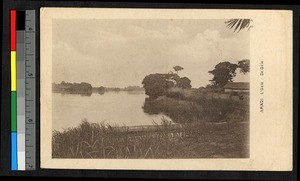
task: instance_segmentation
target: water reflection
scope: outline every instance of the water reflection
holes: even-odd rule
[[[160,112],[160,111],[157,106],[154,105],[153,99],[152,99],[148,97],[146,97],[144,103],[143,107],[142,107],[144,112],[151,115],[155,114],[159,114]]]
[[[74,93],[68,93],[63,92],[59,93],[54,93],[56,94],[60,94],[64,96],[67,95],[74,95],[87,96],[91,96],[92,94],[92,92],[88,92]]]
[[[70,127],[77,127],[85,117],[89,122],[104,122],[113,125],[117,124],[118,125],[134,126],[145,125],[153,125],[153,121],[160,123],[163,116],[169,119],[168,117],[158,113],[154,114],[153,110],[149,108],[150,111],[147,111],[148,99],[143,91],[126,91],[113,92],[109,92],[99,93],[95,92],[91,94],[69,94],[53,93],[52,100],[52,107],[53,111],[52,116],[52,128],[55,130],[61,130],[66,129]],[[146,110],[144,108],[146,104]]]

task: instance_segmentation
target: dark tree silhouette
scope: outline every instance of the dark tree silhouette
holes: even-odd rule
[[[183,88],[183,89],[187,89],[191,88],[191,80],[190,79],[186,77],[182,77],[182,79],[181,77],[177,83],[177,86]]]
[[[211,74],[214,76],[212,80],[210,80],[212,84],[212,86],[217,87],[222,87],[228,83],[228,82],[232,82],[233,77],[237,74],[235,72],[238,66],[237,64],[233,64],[227,61],[225,62],[220,62],[220,63],[216,65],[214,69],[210,71],[207,72]]]
[[[239,68],[241,73],[246,74],[248,72],[250,72],[250,60],[248,59],[243,59],[245,60],[238,61],[238,68]]]
[[[177,73],[178,75],[178,71],[179,71],[183,70],[183,67],[179,66],[174,66],[173,68]]]
[[[103,94],[105,93],[105,87],[101,86],[98,88],[98,93],[102,95]]]
[[[148,75],[143,79],[142,83],[145,90],[145,94],[150,95],[148,96],[153,97],[155,98],[159,96],[165,95],[165,94],[167,90],[168,89],[174,86],[176,82],[174,79],[174,78],[173,74],[161,74],[155,73],[157,74],[152,74]]]

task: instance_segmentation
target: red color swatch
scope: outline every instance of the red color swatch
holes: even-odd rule
[[[15,51],[16,49],[16,10],[11,10],[10,13],[10,24],[11,40],[11,51]]]

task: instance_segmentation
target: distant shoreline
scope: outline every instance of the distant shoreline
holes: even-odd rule
[[[52,91],[53,93],[72,94],[91,95],[91,94],[97,92],[95,93],[103,94],[106,92],[118,92],[122,91],[131,92],[139,92],[144,91],[146,90],[142,87],[138,86],[128,86],[124,88],[110,87],[106,87],[102,86],[98,87],[91,87],[93,86],[89,83],[84,82],[78,83],[71,83],[63,81],[60,83],[52,83]]]

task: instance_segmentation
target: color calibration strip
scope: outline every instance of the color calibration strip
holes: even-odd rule
[[[16,10],[11,10],[10,15],[11,45],[11,96],[11,162],[11,169],[14,170],[18,170],[17,142],[17,107],[16,82],[16,31]]]
[[[35,11],[31,10],[21,11],[11,10],[10,14],[11,20],[11,170],[34,170],[35,168],[35,115]]]

